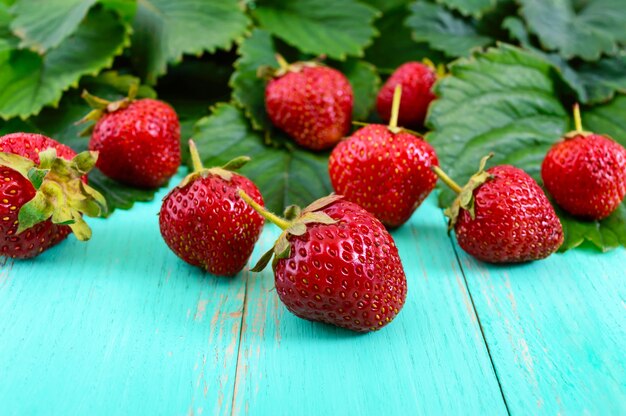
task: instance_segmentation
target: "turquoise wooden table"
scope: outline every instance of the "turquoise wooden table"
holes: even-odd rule
[[[496,267],[480,263],[465,255],[447,234],[444,218],[432,195],[405,226],[393,232],[407,273],[409,292],[406,305],[398,318],[381,332],[362,335],[297,319],[278,301],[270,269],[258,275],[245,271],[233,279],[212,277],[182,262],[169,251],[159,235],[157,214],[163,190],[153,203],[138,204],[130,211],[117,211],[109,220],[91,220],[94,237],[87,245],[72,238],[31,261],[2,260],[0,271],[0,415],[140,414],[145,415],[342,415],[485,414],[489,415],[626,414],[626,249],[600,254],[591,249],[579,249],[538,262],[518,266]],[[277,229],[267,226],[251,261],[255,261],[272,243]]]

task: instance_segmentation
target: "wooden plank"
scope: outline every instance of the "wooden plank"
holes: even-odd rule
[[[91,221],[94,237],[89,243],[79,243],[73,237],[31,261],[4,262],[0,270],[0,409],[2,414],[190,414],[230,415],[246,278],[240,276],[234,279],[216,278],[187,265],[172,254],[160,237],[157,215],[163,191],[152,204],[139,204],[129,212],[115,212],[110,219]]]
[[[545,260],[516,266],[492,266],[476,261],[457,248],[475,305],[509,409],[512,414],[578,414],[611,415],[626,414],[626,250],[621,249],[603,255],[590,248],[576,250],[554,255]]]
[[[280,302],[273,288],[273,276],[269,268],[261,274],[251,275],[248,284],[235,390],[233,414],[274,415],[336,415],[343,414],[366,415],[453,414],[506,414],[504,403],[461,273],[448,237],[442,215],[431,197],[409,223],[393,233],[407,273],[409,291],[407,303],[398,318],[380,332],[360,335],[326,325],[304,321],[290,314]],[[255,259],[274,242],[271,233],[265,233]]]

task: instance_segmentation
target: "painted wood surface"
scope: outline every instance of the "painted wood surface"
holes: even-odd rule
[[[592,248],[579,249],[563,254],[554,255],[543,261],[511,267],[490,266],[475,260],[457,248],[475,306],[482,325],[508,406],[512,414],[586,415],[626,415],[626,250],[621,249],[600,255]]]
[[[378,333],[360,335],[295,318],[279,303],[269,270],[257,275],[245,271],[233,279],[215,278],[181,262],[167,248],[159,235],[157,216],[162,191],[151,204],[138,204],[133,210],[116,212],[109,220],[91,220],[94,238],[86,245],[71,238],[31,261],[0,261],[0,415],[99,414],[234,415],[327,414],[393,415],[414,414],[626,414],[626,249],[602,255],[588,250],[578,250],[543,261],[515,267],[491,267],[475,261],[460,251],[446,234],[444,221],[431,196],[407,225],[393,232],[410,282],[406,308],[393,323]],[[267,227],[253,256],[253,262],[272,242],[277,230]]]

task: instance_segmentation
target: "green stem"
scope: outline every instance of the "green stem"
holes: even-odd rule
[[[398,125],[398,120],[400,105],[402,90],[401,84],[399,84],[395,87],[394,94],[392,104],[391,116],[389,124],[389,129],[393,131],[397,129]]]
[[[462,190],[463,189],[438,166],[434,165],[430,167],[436,175],[449,187],[456,193],[459,194]]]
[[[204,168],[201,160],[196,146],[193,140],[189,139],[189,147],[190,155],[192,160],[192,164],[194,173],[200,172],[200,171],[204,170]]]
[[[255,201],[241,189],[239,189],[238,192],[241,198],[256,211],[262,216],[266,219],[279,227],[283,230],[285,230],[290,227],[292,223],[270,212],[260,205]]]
[[[574,104],[573,109],[575,128],[576,132],[582,133],[584,131],[583,129],[581,115],[580,108],[578,103]]]

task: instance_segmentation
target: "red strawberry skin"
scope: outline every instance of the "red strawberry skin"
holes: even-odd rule
[[[292,71],[278,78],[272,79],[268,84],[265,92],[266,110],[273,124],[284,131],[302,146],[314,150],[320,150],[332,147],[350,131],[353,106],[353,94],[351,85],[345,76],[337,70],[326,67],[305,67],[296,73]]]
[[[70,228],[66,226],[55,225],[49,220],[44,221],[17,235],[18,221],[18,214],[22,206],[28,202],[34,197],[36,192],[30,181],[11,168],[0,166],[0,233],[2,241],[0,243],[0,255],[22,259],[35,257],[45,250],[65,239],[70,232]],[[76,154],[72,149],[43,135],[26,133],[15,133],[0,137],[0,152],[16,154],[30,159],[39,164],[39,153],[49,148],[55,148],[58,156],[68,160],[72,159]]]
[[[402,97],[400,105],[398,120],[398,124],[404,126],[419,126],[423,125],[430,103],[436,98],[432,90],[436,77],[435,71],[431,67],[419,62],[409,62],[402,65],[393,73],[380,90],[377,99],[377,110],[381,118],[387,123],[391,116],[392,103],[395,88],[398,84],[402,84]]]
[[[588,219],[602,219],[611,214],[620,204],[626,194],[626,149],[616,142],[604,136],[593,134],[580,134],[557,143],[549,150],[542,164],[542,178],[546,188],[559,206],[573,215]]]
[[[175,188],[165,197],[159,216],[160,229],[165,242],[175,254],[188,263],[206,270],[214,275],[229,276],[237,274],[245,266],[262,231],[265,219],[244,202],[236,191],[241,188],[260,205],[264,204],[262,197],[256,185],[247,178],[233,173],[230,182],[214,174],[198,178],[182,188]]]
[[[407,282],[397,249],[391,236],[377,219],[356,204],[346,201],[338,201],[320,210],[339,222],[329,225],[317,223],[308,225],[306,233],[301,236],[290,236],[291,253],[288,258],[278,260],[275,269],[275,285],[280,299],[292,313],[304,319],[323,322],[360,332],[367,332],[380,329],[394,319],[404,305],[407,292]]]
[[[474,190],[475,206],[475,219],[471,218],[470,214],[467,210],[461,209],[455,228],[458,243],[466,252],[482,261],[493,263],[516,263],[546,258],[560,247],[564,238],[561,224],[552,206],[541,188],[529,175],[522,170],[508,165],[494,166],[486,171],[494,177]]]
[[[177,170],[181,161],[180,138],[180,125],[176,112],[166,103],[151,99],[143,99],[132,102],[128,107],[104,115],[96,124],[89,145],[90,150],[99,151],[97,166],[106,176],[128,185],[144,188],[154,188],[164,185]]]
[[[395,134],[391,132],[387,126],[372,124],[364,127],[355,132],[350,138],[338,144],[331,154],[329,162],[329,173],[334,190],[349,200],[356,203],[374,215],[384,224],[389,227],[398,227],[407,221],[415,210],[435,187],[437,176],[431,171],[431,166],[438,165],[438,159],[432,146],[422,139],[410,134],[402,132]]]

